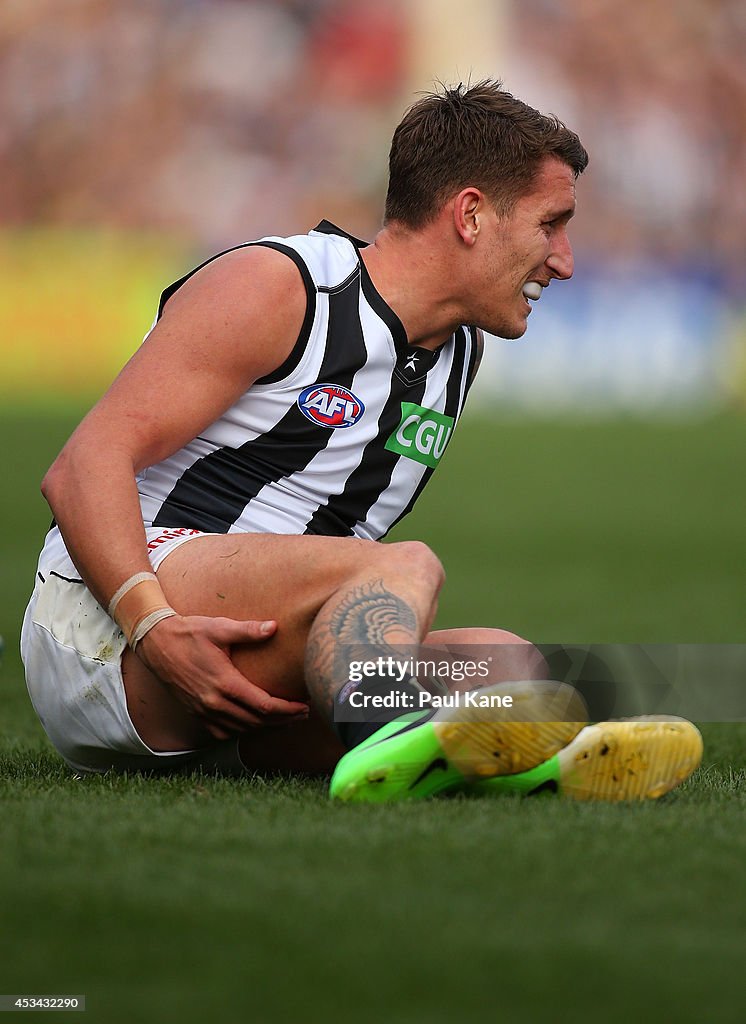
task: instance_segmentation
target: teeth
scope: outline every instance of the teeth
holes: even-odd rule
[[[541,297],[543,286],[537,282],[532,281],[527,283],[522,287],[522,292],[525,298],[533,300],[537,300]]]

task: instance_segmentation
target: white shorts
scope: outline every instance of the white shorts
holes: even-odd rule
[[[235,739],[217,744],[205,751],[155,752],[137,734],[127,708],[120,661],[127,643],[122,632],[85,586],[66,549],[58,528],[50,530],[39,561],[34,590],[24,617],[21,636],[21,651],[31,701],[53,746],[76,772],[183,770],[196,767],[222,774],[240,774],[242,768]],[[146,528],[150,561],[154,571],[179,546],[205,533],[189,529]]]

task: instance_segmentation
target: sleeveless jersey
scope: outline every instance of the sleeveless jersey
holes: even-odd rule
[[[284,238],[269,237],[244,244],[269,246],[286,254],[298,267],[307,291],[307,309],[302,329],[290,356],[275,372],[256,381],[235,404],[183,449],[137,475],[144,524],[216,532],[255,532],[285,534],[314,534],[381,539],[411,508],[437,466],[462,411],[478,358],[477,330],[462,326],[435,352],[409,345],[402,323],[374,287],[359,253],[363,243],[325,221],[307,235]],[[161,297],[158,318],[169,297],[200,267],[167,289]]]

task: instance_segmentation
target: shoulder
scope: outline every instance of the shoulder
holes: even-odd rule
[[[360,266],[359,247],[367,244],[344,232],[328,222],[322,221],[320,225],[305,235],[293,236],[286,239],[264,239],[261,244],[273,245],[279,242],[284,252],[287,246],[287,254],[297,260],[302,260],[315,287],[321,291],[333,290],[350,277]]]
[[[297,263],[277,248],[262,244],[251,244],[230,250],[214,258],[190,275],[167,300],[163,307],[163,313],[173,314],[196,304],[204,304],[235,308],[257,303],[271,305],[281,296],[290,308],[303,306],[307,291]]]
[[[301,333],[310,299],[309,292],[297,265],[283,253],[265,246],[252,245],[232,250],[215,258],[191,275],[165,303],[155,331],[160,337],[175,332],[180,338],[183,347],[185,335],[199,348],[201,359],[205,346],[217,359],[219,353],[231,360],[231,350],[239,363],[246,361],[251,374],[256,377],[275,369],[286,357]]]

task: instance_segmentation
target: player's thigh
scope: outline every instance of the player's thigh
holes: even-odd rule
[[[346,581],[377,570],[385,571],[385,563],[391,560],[393,547],[355,538],[250,534],[199,537],[176,549],[158,568],[158,576],[168,600],[179,613],[227,617],[237,619],[276,619],[277,631],[268,642],[233,648],[234,661],[249,678],[277,696],[298,697],[304,696],[303,663],[308,632],[320,608]]]
[[[157,574],[169,603],[182,615],[223,616],[236,619],[276,619],[277,631],[268,641],[235,646],[230,653],[237,667],[250,680],[274,695],[288,699],[307,699],[303,668],[307,637],[317,613],[327,600],[348,582],[387,575],[391,571],[404,572],[411,577],[421,568],[423,588],[434,588],[437,582],[436,562],[423,546],[411,543],[387,545],[353,538],[253,534],[201,535],[174,549],[158,567]],[[138,733],[151,748],[159,750],[189,749],[211,742],[204,725],[131,651],[124,651],[122,671],[129,714]]]

